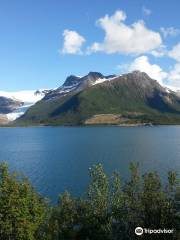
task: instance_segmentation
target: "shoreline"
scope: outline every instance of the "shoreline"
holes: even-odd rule
[[[10,125],[0,125],[0,128],[45,128],[56,127],[60,127],[67,128],[65,127],[72,128],[78,127],[77,128],[101,127],[119,127],[124,128],[131,127],[129,128],[138,127],[152,127],[169,126],[180,126],[180,124],[151,124],[146,123],[142,124],[109,124],[96,124],[78,125],[29,125],[25,126],[19,125],[20,126]]]

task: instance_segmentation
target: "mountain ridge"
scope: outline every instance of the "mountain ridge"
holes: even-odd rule
[[[126,124],[180,124],[180,98],[178,94],[160,85],[157,81],[152,79],[145,73],[134,70],[134,72],[125,74],[118,76],[113,75],[105,76],[99,73],[90,73],[83,77],[70,76],[61,87],[46,94],[44,98],[29,109],[28,109],[26,113],[15,122],[15,124],[69,125],[84,125],[92,123],[93,124],[113,124],[117,125]],[[96,117],[96,121],[92,120],[95,115]],[[70,85],[75,86],[70,89]],[[68,87],[70,91],[65,91]]]
[[[73,93],[75,92],[76,93],[81,91],[88,87],[92,86],[92,85],[96,84],[96,81],[106,81],[116,76],[114,75],[104,76],[104,75],[98,72],[89,72],[88,74],[82,77],[76,76],[77,75],[72,75],[68,76],[62,86],[59,87],[54,90],[51,91],[45,95],[44,100],[50,100],[65,96],[66,95],[73,92]]]

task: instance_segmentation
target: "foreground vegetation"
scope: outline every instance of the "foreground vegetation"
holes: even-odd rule
[[[138,165],[133,163],[130,166],[130,180],[123,185],[119,173],[115,173],[109,178],[104,172],[101,164],[94,166],[90,169],[90,182],[87,193],[85,198],[74,198],[67,192],[61,195],[56,206],[50,206],[47,201],[37,194],[27,180],[19,175],[9,173],[7,165],[3,163],[0,166],[0,239],[3,240],[67,240],[116,240],[151,239],[180,239],[180,188],[178,176],[175,172],[169,172],[166,186],[162,185],[159,175],[155,172],[146,173],[142,177],[138,172]],[[134,231],[137,226],[150,229],[174,229],[174,234],[144,234],[141,236],[136,236]]]

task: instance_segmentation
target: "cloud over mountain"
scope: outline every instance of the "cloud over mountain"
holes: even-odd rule
[[[171,51],[169,51],[169,56],[179,62],[180,62],[180,43],[179,43],[173,47]]]
[[[96,35],[92,35],[96,39],[85,47],[82,51],[82,47],[86,40],[85,38],[76,31],[65,29],[63,33],[63,47],[60,53],[69,54],[80,54],[89,55],[95,53],[115,54],[124,55],[130,59],[120,66],[117,67],[123,71],[124,66],[126,66],[126,70],[130,71],[137,70],[145,72],[151,77],[158,80],[162,84],[168,83],[169,86],[180,87],[180,42],[175,45],[170,47],[167,43],[168,37],[177,37],[180,33],[180,31],[177,27],[171,26],[172,27],[164,26],[159,29],[159,32],[154,29],[148,28],[143,20],[137,20],[131,24],[126,22],[127,16],[125,12],[121,10],[117,10],[111,15],[107,14],[96,21],[96,25],[105,33],[102,40],[97,39]],[[162,62],[165,58],[171,61],[167,68],[164,70],[160,65],[152,63],[155,58],[161,58],[160,62]],[[144,16],[148,16],[153,12],[143,5],[142,12]],[[134,58],[132,61],[132,55]],[[164,64],[162,64],[163,68]]]
[[[162,84],[162,82],[168,75],[168,73],[163,71],[161,67],[160,66],[156,64],[152,64],[149,62],[149,58],[146,56],[141,56],[137,58],[129,65],[129,71],[139,70],[139,71],[147,73],[152,79],[156,79],[157,80]]]
[[[122,11],[118,10],[112,16],[106,15],[97,21],[97,25],[102,28],[105,32],[105,36],[103,42],[94,42],[89,50],[92,52],[96,52],[101,51],[108,53],[115,53],[136,54],[141,54],[152,50],[158,48],[162,44],[162,40],[160,34],[147,28],[142,20],[135,22],[131,25],[128,25],[123,22],[126,20],[126,14]]]
[[[62,53],[67,54],[80,54],[82,53],[81,48],[84,42],[85,42],[85,38],[78,33],[78,32],[66,29],[65,31],[64,29],[63,35],[64,39],[64,43],[62,51]]]

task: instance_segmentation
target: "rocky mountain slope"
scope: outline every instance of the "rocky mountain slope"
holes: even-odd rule
[[[38,90],[36,91],[26,91],[10,92],[6,92],[0,91],[0,124],[6,124],[9,122],[14,120],[22,115],[26,112],[28,108],[35,104],[35,103],[43,98],[48,92],[48,90]]]
[[[73,93],[74,94],[79,92],[91,86],[105,81],[110,80],[116,77],[117,76],[113,75],[105,76],[100,73],[96,72],[89,72],[86,76],[82,77],[71,75],[68,77],[67,78],[62,86],[54,90],[49,91],[46,95],[45,94],[44,100],[52,100],[59,99],[59,98]]]
[[[44,98],[29,109],[28,109],[26,113],[15,122],[15,124],[39,124],[62,125],[98,124],[120,124],[124,125],[131,124],[175,124],[180,123],[180,99],[179,95],[172,91],[167,89],[159,84],[156,80],[151,79],[147,74],[137,71],[120,76],[108,76],[106,77],[99,73],[90,73],[84,77],[78,77],[72,76],[68,77],[62,87],[59,88],[46,94]]]
[[[6,114],[11,112],[17,108],[18,107],[22,106],[23,104],[24,103],[18,100],[13,99],[1,96],[0,97],[0,114]]]
[[[13,99],[2,96],[0,96],[0,124],[6,124],[8,123],[8,119],[7,115],[23,105],[23,102]]]

